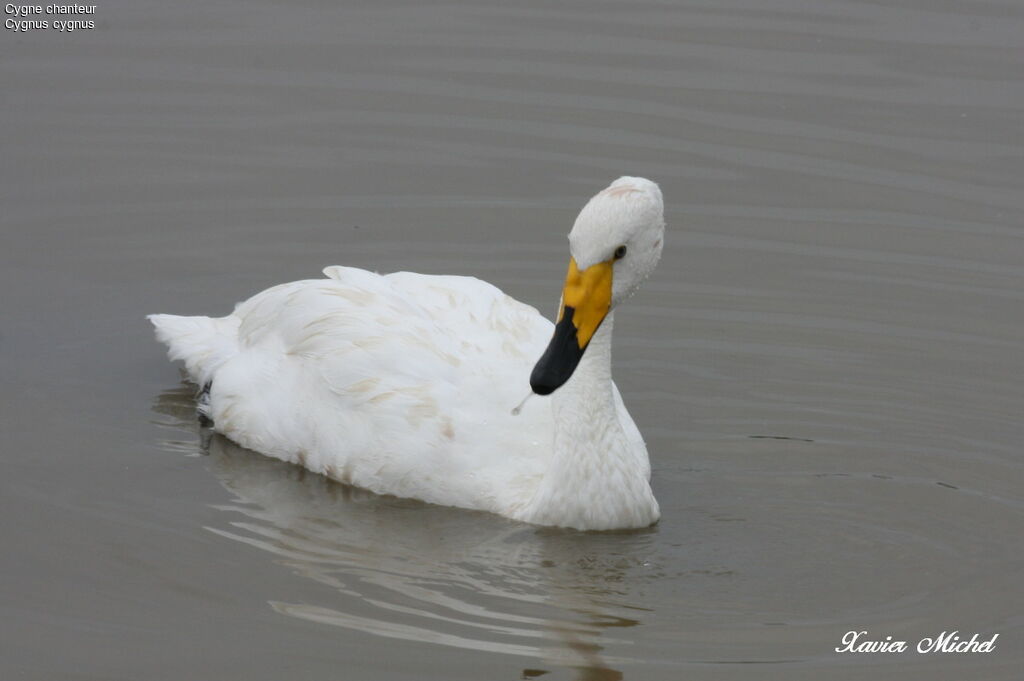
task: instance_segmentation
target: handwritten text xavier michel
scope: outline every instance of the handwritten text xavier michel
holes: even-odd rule
[[[988,653],[993,651],[999,634],[995,634],[982,641],[978,633],[968,638],[961,637],[959,630],[950,632],[945,631],[933,637],[924,637],[917,642],[915,648],[917,653]],[[903,653],[910,649],[907,641],[896,640],[890,635],[881,640],[870,640],[867,631],[848,631],[841,639],[842,645],[835,648],[835,652],[868,653]]]

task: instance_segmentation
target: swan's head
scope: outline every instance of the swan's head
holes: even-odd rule
[[[531,387],[535,393],[545,395],[559,388],[570,378],[598,327],[610,311],[633,293],[656,266],[662,251],[664,230],[663,199],[658,185],[644,178],[621,177],[591,199],[582,209],[569,236],[571,257],[553,339],[531,373]]]

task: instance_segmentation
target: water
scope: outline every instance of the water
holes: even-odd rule
[[[0,46],[2,121],[2,411],[0,676],[13,679],[862,679],[1016,679],[1024,654],[1021,344],[1024,339],[1024,6],[995,2],[448,3],[138,2],[100,3],[95,32],[4,34]],[[622,173],[656,178],[666,195],[669,229],[660,271],[617,316],[615,370],[624,398],[648,442],[664,520],[646,532],[591,534],[533,528],[492,516],[365,494],[240,449],[198,428],[191,395],[141,317],[146,313],[224,314],[233,303],[273,283],[307,277],[329,264],[481,276],[547,313],[554,309],[567,255],[564,237],[584,200]],[[849,629],[911,641],[951,630],[1000,637],[991,655],[840,654],[833,651]]]

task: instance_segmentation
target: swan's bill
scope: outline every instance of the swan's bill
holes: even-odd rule
[[[591,339],[610,309],[612,293],[613,265],[614,259],[592,265],[581,272],[574,258],[570,262],[562,297],[562,306],[552,339],[542,356],[533,369],[530,380],[533,391],[541,395],[548,395],[563,385],[573,374]]]

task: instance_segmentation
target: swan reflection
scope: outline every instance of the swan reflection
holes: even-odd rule
[[[615,667],[628,658],[606,652],[631,645],[627,630],[640,625],[646,610],[629,603],[632,583],[647,576],[655,529],[601,534],[539,528],[490,515],[372,494],[242,448],[202,428],[197,446],[209,469],[235,500],[219,506],[225,522],[207,531],[267,552],[295,573],[328,587],[319,603],[294,603],[268,598],[269,605],[279,613],[312,622],[399,639],[534,658],[547,664],[576,670],[578,679],[606,681],[623,677]],[[161,393],[153,410],[170,418],[158,423],[171,429],[197,431],[191,385]],[[183,452],[181,433],[165,442],[174,452]],[[523,679],[541,675],[547,670],[530,667],[523,671]]]

